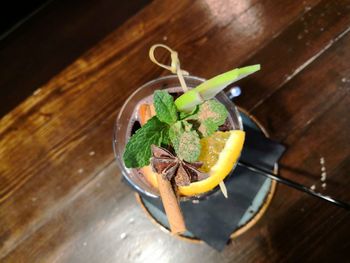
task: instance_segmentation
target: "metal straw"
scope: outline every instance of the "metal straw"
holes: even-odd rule
[[[326,201],[332,204],[350,211],[350,204],[347,203],[342,201],[322,194],[314,191],[301,184],[271,173],[262,169],[256,167],[250,164],[244,163],[246,162],[239,161],[238,164],[239,166],[244,167],[251,171],[258,173],[278,182],[303,192],[318,198],[324,201]]]

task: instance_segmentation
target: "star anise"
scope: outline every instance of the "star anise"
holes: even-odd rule
[[[161,147],[154,145],[151,146],[152,153],[151,164],[153,171],[162,175],[162,176],[170,181],[174,180],[176,185],[180,186],[184,186],[188,185],[192,182],[204,179],[208,177],[208,175],[198,170],[203,164],[200,162],[189,163],[180,159],[169,151]]]

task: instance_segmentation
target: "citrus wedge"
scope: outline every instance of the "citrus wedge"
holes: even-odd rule
[[[202,194],[215,188],[230,173],[238,159],[242,150],[245,137],[244,131],[236,130],[224,132],[219,131],[208,137],[200,139],[202,148],[200,158],[199,156],[199,161],[203,162],[203,166],[200,170],[209,174],[209,177],[203,180],[196,182],[194,182],[187,186],[179,186],[178,189],[179,193],[184,196],[190,196]],[[155,187],[158,188],[156,174],[152,172],[152,169],[149,165],[140,169],[150,183]]]

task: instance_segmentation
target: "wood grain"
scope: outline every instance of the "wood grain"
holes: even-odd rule
[[[236,66],[261,62],[264,70],[241,83],[244,93],[237,102],[256,116],[269,130],[273,138],[284,142],[290,148],[280,163],[282,175],[310,185],[315,183],[320,190],[320,156],[325,158],[328,178],[325,192],[349,202],[350,166],[349,123],[349,23],[350,1],[258,1],[186,1],[166,1],[153,2],[40,88],[36,95],[30,97],[0,120],[0,260],[6,262],[152,262],[156,259],[160,262],[346,262],[349,255],[350,214],[284,186],[279,186],[269,209],[255,226],[229,244],[223,252],[219,253],[205,245],[192,244],[177,240],[155,228],[135,202],[132,191],[121,182],[121,175],[115,164],[111,145],[113,124],[118,110],[131,92],[146,81],[168,73],[148,62],[147,52],[151,44],[164,42],[179,52],[183,68],[195,75],[209,77]]]
[[[143,7],[151,1],[149,0],[123,1],[106,0],[102,1],[96,0],[77,0],[73,2],[65,0],[46,1],[46,5],[8,35],[0,41],[0,81],[0,116],[3,116],[28,97],[40,86],[44,84],[100,41]],[[17,13],[23,9],[40,1],[31,1],[30,5],[20,1],[13,1],[9,4],[17,8]],[[10,14],[2,14],[6,17]],[[7,10],[4,7],[3,13]]]
[[[258,96],[250,96],[248,92],[238,98],[238,103],[246,105],[246,108],[252,111],[261,104],[277,90],[283,86],[326,51],[329,48],[344,34],[348,32],[350,26],[345,26],[350,24],[350,8],[344,8],[344,1],[323,1],[311,9],[306,9],[304,14],[301,17],[273,39],[258,52],[248,60],[248,64],[262,63],[262,69],[260,73],[255,75],[248,79],[241,81],[241,85],[248,88],[252,86],[257,87]]]

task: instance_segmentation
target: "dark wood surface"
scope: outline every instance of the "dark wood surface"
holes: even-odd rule
[[[262,70],[250,78],[239,82],[244,92],[236,103],[256,116],[269,131],[272,137],[286,144],[289,149],[281,161],[281,175],[310,186],[314,184],[318,190],[350,203],[350,116],[349,112],[350,66],[350,1],[289,0],[213,1],[155,1],[151,3],[44,85],[0,120],[0,260],[4,262],[322,262],[350,262],[350,213],[281,185],[277,187],[276,195],[266,213],[254,227],[233,241],[220,253],[203,244],[188,243],[172,237],[153,225],[136,202],[133,193],[121,180],[121,175],[115,163],[111,143],[113,123],[121,105],[134,89],[149,80],[168,73],[148,61],[148,49],[153,43],[164,42],[179,52],[183,68],[195,75],[207,78],[231,68],[254,63],[262,63]],[[326,190],[320,186],[320,157],[324,157],[328,176]]]
[[[34,14],[29,18],[24,18],[25,21],[19,21],[20,25],[7,33],[3,40],[0,36],[0,99],[0,117],[4,115],[33,93],[38,87],[44,84],[105,37],[138,11],[148,4],[151,0],[118,1],[112,0],[77,0],[73,1],[63,0],[50,0],[38,10],[33,10]],[[33,7],[36,1],[20,4],[24,1],[11,2],[12,10],[8,7],[1,9],[1,15],[14,16],[17,9],[25,10],[26,5]]]

